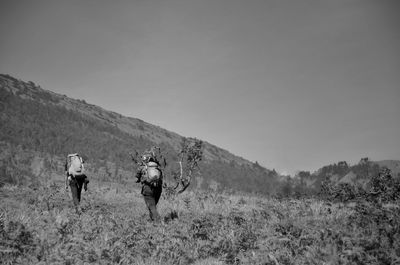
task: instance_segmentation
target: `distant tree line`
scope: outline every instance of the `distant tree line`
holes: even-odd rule
[[[293,177],[288,177],[283,181],[278,189],[279,196],[286,197],[306,197],[310,196],[317,197],[326,197],[328,193],[331,194],[335,193],[339,197],[340,197],[339,193],[341,192],[350,198],[354,198],[350,194],[354,194],[365,191],[370,182],[388,169],[381,167],[377,164],[369,161],[368,158],[362,158],[358,164],[350,165],[344,161],[325,166],[313,173],[306,171],[300,171]],[[395,180],[400,178],[393,176]],[[351,178],[346,179],[350,174]]]
[[[339,183],[336,185],[328,180],[324,182],[321,189],[320,196],[328,200],[339,202],[357,201],[358,200],[367,201],[379,204],[391,202],[399,201],[400,197],[400,178],[394,178],[390,170],[386,168],[382,168],[378,173],[369,178],[365,185],[360,185],[349,183]]]

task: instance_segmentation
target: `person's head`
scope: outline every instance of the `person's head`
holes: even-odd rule
[[[143,155],[142,156],[142,161],[147,163],[149,161],[150,157],[149,155],[145,154]]]
[[[72,161],[73,158],[78,156],[78,153],[74,153],[72,154],[68,154],[68,155],[67,157],[68,161]]]

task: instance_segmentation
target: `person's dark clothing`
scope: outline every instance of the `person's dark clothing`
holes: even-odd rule
[[[162,185],[156,186],[158,187],[151,186],[147,184],[143,184],[141,194],[142,194],[147,207],[149,211],[150,219],[153,221],[160,222],[161,218],[157,210],[157,205],[161,196],[162,190]]]
[[[90,182],[86,179],[88,178],[84,175],[81,176],[77,176],[75,177],[71,176],[71,181],[70,179],[69,185],[71,189],[72,199],[73,197],[73,202],[75,206],[78,206],[81,200],[81,196],[82,188],[84,188],[86,192],[87,188],[87,184]]]
[[[162,180],[160,180],[156,183],[150,183],[146,181],[146,177],[145,176],[146,172],[144,167],[141,167],[137,173],[136,176],[139,180],[136,182],[141,182],[142,184],[142,188],[141,193],[143,196],[146,205],[149,211],[150,218],[152,221],[159,222],[161,221],[161,218],[157,210],[157,205],[161,196],[162,190]]]

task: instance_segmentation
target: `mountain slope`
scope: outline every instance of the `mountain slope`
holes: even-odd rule
[[[109,111],[97,106],[43,89],[32,82],[24,82],[8,75],[0,75],[0,119],[2,126],[0,137],[2,163],[0,167],[12,179],[24,176],[41,174],[48,171],[61,175],[63,171],[62,166],[64,156],[68,153],[78,152],[86,156],[92,175],[97,178],[104,179],[126,179],[130,178],[134,169],[128,153],[136,150],[140,152],[154,145],[160,146],[173,166],[179,152],[181,143],[184,137],[136,118],[128,117]],[[279,174],[271,171],[209,143],[204,142],[204,160],[201,165],[202,172],[201,176],[196,176],[195,185],[205,189],[209,188],[228,189],[264,193],[272,193]],[[42,161],[39,171],[37,161]],[[15,173],[16,168],[21,173]]]

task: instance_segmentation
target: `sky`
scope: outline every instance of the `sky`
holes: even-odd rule
[[[299,170],[315,171],[322,166],[343,161],[354,165],[364,156],[373,160],[400,159],[400,15],[400,1],[396,0],[137,0],[124,1],[90,0],[69,1],[47,0],[0,0],[0,73],[11,75],[24,81],[32,81],[43,88],[94,104],[123,115],[137,118],[187,137],[195,137],[216,145],[244,158],[284,174],[293,174]]]

